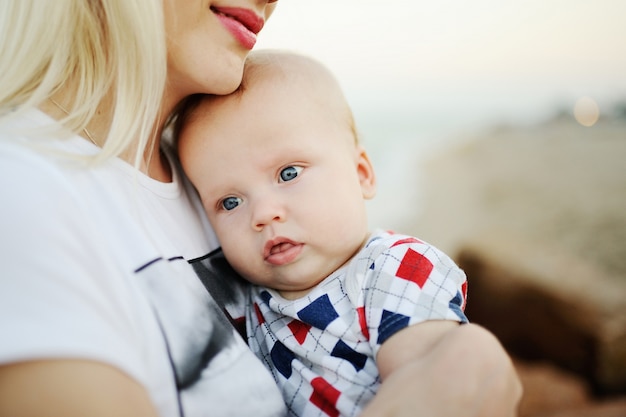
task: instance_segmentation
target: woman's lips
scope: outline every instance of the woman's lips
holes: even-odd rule
[[[301,252],[304,246],[303,244],[297,243],[287,239],[279,238],[267,242],[264,249],[264,257],[265,261],[273,265],[279,266],[291,263]]]
[[[257,35],[264,26],[264,20],[252,11],[248,9],[225,7],[212,7],[212,10],[222,24],[243,47],[250,50],[254,47],[257,39]]]

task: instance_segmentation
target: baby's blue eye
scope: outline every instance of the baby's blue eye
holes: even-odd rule
[[[285,168],[280,172],[280,180],[284,182],[290,181],[297,177],[303,169],[303,167],[297,166],[289,166]]]
[[[237,197],[228,197],[224,199],[223,199],[221,203],[222,207],[226,210],[228,211],[232,210],[242,203],[242,199]]]

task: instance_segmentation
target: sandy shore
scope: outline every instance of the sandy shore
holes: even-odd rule
[[[626,121],[603,121],[588,129],[567,119],[553,121],[544,125],[524,129],[506,128],[494,129],[456,149],[431,159],[423,174],[429,181],[419,203],[425,208],[421,215],[408,227],[409,231],[431,242],[453,255],[464,241],[478,234],[493,233],[561,250],[586,261],[626,283]]]

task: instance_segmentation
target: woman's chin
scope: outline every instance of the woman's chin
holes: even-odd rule
[[[233,69],[232,73],[228,74],[228,77],[223,77],[222,81],[218,83],[213,83],[210,94],[222,95],[226,95],[234,92],[238,88],[241,83],[243,75],[243,66],[239,71]]]

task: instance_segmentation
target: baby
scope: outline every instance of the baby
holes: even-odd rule
[[[467,320],[464,314],[466,291],[466,276],[445,253],[416,238],[384,231],[368,231],[365,201],[375,196],[376,178],[368,154],[358,142],[352,113],[336,80],[324,66],[310,58],[286,52],[258,51],[248,57],[240,89],[227,96],[203,96],[191,101],[179,115],[177,135],[181,164],[200,194],[206,213],[219,239],[226,259],[240,275],[253,284],[247,288],[246,327],[249,345],[274,375],[292,415],[357,416],[385,380],[413,357],[423,353],[444,333]]]

